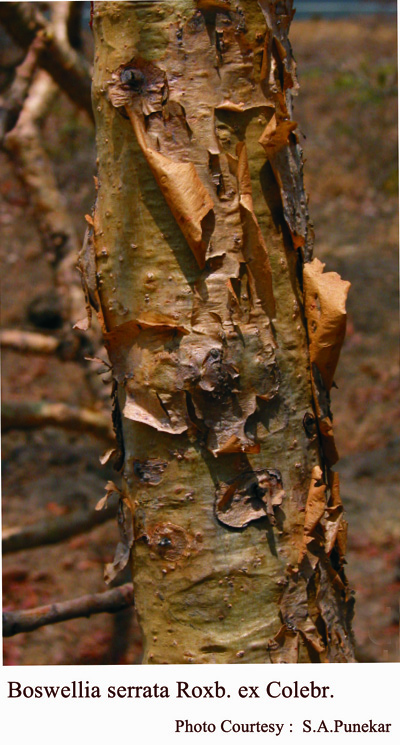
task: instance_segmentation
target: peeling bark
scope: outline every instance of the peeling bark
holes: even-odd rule
[[[86,293],[99,318],[113,369],[123,485],[124,522],[123,561],[131,549],[136,605],[144,636],[146,664],[354,661],[350,623],[352,599],[343,570],[344,524],[336,476],[330,472],[332,446],[329,389],[344,331],[344,284],[336,307],[330,274],[321,275],[319,263],[311,262],[313,237],[302,177],[302,156],[292,115],[292,96],[298,87],[288,31],[293,13],[291,2],[208,0],[160,2],[94,2],[95,64],[93,86],[99,165],[98,191],[91,227],[92,242],[81,263]],[[309,299],[317,281],[321,315],[316,319]],[[132,537],[125,525],[133,515]],[[338,318],[331,330],[329,318]]]

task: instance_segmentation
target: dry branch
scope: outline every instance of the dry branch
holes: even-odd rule
[[[15,77],[6,95],[0,100],[0,143],[4,137],[15,125],[29,90],[30,85],[37,66],[38,51],[41,45],[41,40],[37,37],[31,45],[24,60],[16,69]]]
[[[56,353],[60,344],[60,340],[54,337],[38,333],[26,331],[10,329],[5,329],[0,331],[0,347],[7,349],[11,349],[26,354],[52,355]]]
[[[92,119],[90,68],[86,60],[74,49],[69,45],[66,39],[60,39],[57,34],[54,25],[46,20],[33,3],[12,2],[8,3],[0,3],[0,21],[15,42],[24,49],[28,49],[36,37],[40,36],[43,41],[43,46],[38,55],[38,62],[52,77],[57,84],[64,90],[74,103],[87,112]]]
[[[17,329],[3,329],[0,333],[0,347],[24,354],[41,355],[56,355],[62,360],[67,361],[77,360],[83,362],[82,358],[83,350],[82,346],[86,340],[80,334],[71,332],[68,328],[67,333],[63,333],[59,338],[45,334]]]
[[[113,442],[114,440],[110,417],[99,412],[83,408],[79,409],[65,404],[42,401],[38,402],[23,402],[2,402],[2,424],[3,432],[15,429],[22,430],[49,427],[55,427],[72,431],[85,432],[107,441]]]
[[[3,637],[9,637],[21,633],[35,630],[43,626],[77,618],[86,617],[100,613],[115,613],[133,606],[133,587],[131,583],[127,583],[109,591],[92,595],[87,595],[63,602],[55,603],[24,611],[7,611],[3,613]]]
[[[57,352],[62,359],[76,359],[80,355],[82,338],[78,333],[71,333],[71,326],[86,316],[86,312],[80,277],[76,267],[77,258],[81,243],[75,229],[65,200],[58,187],[53,165],[44,146],[41,128],[42,123],[58,93],[58,89],[53,79],[43,70],[38,70],[25,100],[16,125],[5,139],[5,147],[17,160],[20,175],[29,193],[41,238],[43,249],[54,270],[54,279],[61,304],[63,320],[63,336],[57,347],[46,340],[42,351],[39,341],[32,340],[32,349],[28,338],[24,339],[25,350],[40,353]],[[52,3],[52,26],[55,38],[59,44],[68,46],[69,23],[73,15],[70,2]],[[87,371],[88,381],[98,399],[104,397],[104,388],[98,378]],[[9,343],[16,350],[19,345],[16,339]],[[94,349],[99,345],[92,332]]]
[[[44,519],[32,525],[22,527],[3,529],[2,540],[2,555],[23,550],[59,543],[79,534],[85,533],[115,517],[117,512],[117,506],[99,510],[76,510],[71,514]]]
[[[21,176],[30,196],[45,252],[50,262],[55,265],[57,288],[62,302],[63,316],[68,328],[85,314],[85,308],[82,296],[80,279],[75,266],[80,245],[68,211],[66,203],[58,188],[51,161],[43,145],[40,126],[57,94],[57,88],[50,76],[45,71],[39,71],[33,82],[15,127],[5,138],[5,147],[17,158]]]

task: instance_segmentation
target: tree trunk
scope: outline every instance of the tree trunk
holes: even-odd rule
[[[88,296],[101,321],[115,381],[114,420],[120,452],[115,466],[124,473],[120,515],[123,536],[112,572],[126,563],[131,549],[135,602],[144,636],[144,663],[354,662],[351,633],[352,597],[343,571],[346,528],[336,475],[330,469],[336,459],[328,397],[345,329],[345,299],[349,285],[312,257],[312,235],[302,177],[302,158],[292,114],[292,95],[297,89],[295,65],[287,35],[293,14],[291,1],[245,0],[184,0],[148,2],[94,2],[95,63],[93,97],[97,128],[98,190],[90,236],[80,260]]]

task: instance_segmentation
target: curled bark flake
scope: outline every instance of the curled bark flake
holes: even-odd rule
[[[297,123],[288,119],[282,119],[274,114],[262,134],[258,141],[264,149],[268,159],[288,144],[289,135],[296,129]]]
[[[254,392],[242,391],[237,368],[224,358],[220,349],[212,348],[206,357],[200,369],[200,378],[190,390],[192,401],[198,418],[203,421],[208,430],[207,447],[216,457],[221,454],[238,452],[259,452],[259,444],[254,442],[248,435],[245,430],[247,420],[254,412],[256,408],[256,397]]]
[[[182,434],[188,427],[188,421],[183,381],[178,357],[173,350],[179,343],[179,337],[188,332],[173,320],[159,314],[143,314],[139,319],[120,324],[111,331],[104,334],[104,339],[112,364],[115,378],[125,390],[125,399],[122,415],[130,419],[143,423],[160,431],[172,434]]]
[[[252,195],[252,189],[246,147],[244,143],[238,143],[237,148],[238,161],[237,166],[237,176],[240,199],[240,208],[243,232],[243,253],[253,278],[256,289],[257,295],[264,309],[270,318],[275,318],[275,301],[273,293],[271,265],[269,261],[268,250],[255,214]]]
[[[296,92],[298,88],[296,73],[296,67],[287,33],[294,13],[291,0],[276,3],[269,0],[258,0],[265,17],[268,28],[265,40],[261,73],[261,86],[267,99],[276,109],[259,142],[264,146],[281,193],[284,217],[289,229],[295,249],[300,249],[305,262],[311,259],[313,244],[313,233],[309,218],[306,195],[304,189],[302,167],[302,153],[293,131],[296,125],[292,120],[292,92]]]
[[[310,343],[309,347],[311,364],[316,364],[321,375],[325,388],[329,392],[332,386],[334,376],[346,330],[346,299],[350,286],[350,282],[342,280],[336,272],[323,273],[324,264],[316,258],[311,262],[305,265],[303,271],[304,297],[304,305]]]
[[[260,444],[253,442],[244,440],[236,435],[231,435],[228,440],[227,440],[217,447],[211,450],[215,456],[232,453],[241,453],[256,454],[260,452]]]
[[[142,82],[137,84],[134,94],[128,80],[124,81],[128,73],[127,67],[114,74],[113,82],[108,89],[113,106],[120,107],[124,106],[130,120],[139,145],[176,221],[195,257],[200,268],[204,269],[206,253],[215,220],[213,200],[198,175],[195,165],[191,162],[176,161],[157,151],[149,145],[143,116],[162,109],[166,79],[162,78],[161,71],[154,75],[155,79],[150,85],[144,72],[140,69],[138,60],[135,60],[135,68],[131,69],[130,75],[139,81],[138,72],[143,78]]]
[[[186,418],[186,411],[185,402],[183,398],[179,401],[178,406],[173,406],[166,410],[158,398],[152,391],[149,395],[138,393],[128,393],[123,412],[124,416],[130,419],[151,427],[161,432],[177,435],[181,434],[188,429],[188,424]]]
[[[298,561],[299,567],[303,564],[306,557],[311,565],[315,567],[318,561],[317,557],[310,554],[308,550],[308,546],[315,538],[315,530],[320,523],[324,515],[326,507],[326,486],[323,480],[322,472],[320,466],[315,466],[312,471],[310,487],[309,488],[305,510],[303,534],[303,541],[300,549]]]
[[[284,0],[278,3],[273,0],[257,0],[266,20],[268,30],[266,35],[261,76],[261,81],[265,80],[272,92],[276,93],[276,80],[278,76],[281,91],[286,88],[298,89],[298,85],[296,73],[296,65],[288,35],[290,25],[294,16],[293,4],[292,0]],[[278,69],[278,75],[275,74],[275,67],[283,68],[282,72]]]
[[[214,204],[208,191],[201,181],[193,163],[187,163],[177,162],[154,150],[148,146],[145,139],[144,128],[136,114],[128,108],[128,113],[139,144],[168,205],[176,221],[193,253],[200,268],[203,269],[205,265],[205,258],[214,216]]]
[[[288,629],[301,634],[306,644],[311,646],[318,655],[323,654],[325,650],[325,646],[316,626],[309,614],[309,606],[306,580],[300,576],[297,572],[292,570],[289,574],[289,581],[284,591],[280,604],[280,611],[283,622]]]
[[[342,517],[339,526],[336,538],[336,542],[335,546],[338,552],[339,561],[342,566],[345,562],[345,559],[347,547],[347,540],[348,524],[346,520]]]
[[[325,519],[323,525],[325,537],[325,551],[328,556],[330,555],[334,547],[338,542],[338,537],[343,521],[343,507],[340,495],[339,482],[339,474],[335,472],[330,472],[330,497],[326,512]],[[339,537],[343,539],[343,534]]]
[[[268,650],[272,664],[295,664],[298,662],[299,646],[299,633],[284,625],[282,625],[278,632],[268,644]]]
[[[343,519],[343,507],[340,495],[338,473],[329,471],[329,497],[327,497],[327,486],[323,481],[321,468],[317,465],[313,470],[305,510],[303,541],[299,554],[298,564],[303,574],[307,573],[307,563],[315,568],[323,552],[328,557],[336,547],[340,563],[343,563],[347,523]],[[310,550],[312,542],[319,549],[315,552]]]
[[[105,487],[106,494],[98,501],[95,507],[95,511],[99,511],[107,507],[108,500],[110,496],[114,494],[119,495],[120,499],[123,496],[119,488],[112,481],[108,481]]]
[[[99,460],[102,466],[108,463],[112,457],[116,455],[119,452],[113,447],[108,449],[100,456]]]
[[[160,314],[143,314],[139,319],[133,320],[117,326],[112,330],[104,334],[104,342],[110,358],[116,380],[122,384],[131,374],[132,370],[136,371],[143,362],[143,356],[148,351],[145,347],[144,342],[148,344],[153,352],[163,349],[168,341],[188,332],[184,328],[168,317]]]
[[[149,146],[154,146],[157,151],[162,152],[175,161],[188,161],[191,146],[192,132],[186,118],[185,110],[181,104],[175,101],[169,100],[163,107],[161,111],[145,116],[145,122],[146,134]]]
[[[217,500],[215,506],[216,517],[224,524],[234,528],[244,528],[251,522],[267,516],[271,524],[275,524],[274,508],[278,507],[282,502],[285,496],[283,488],[281,475],[279,471],[270,469],[255,469],[257,470],[244,472],[232,482],[227,484],[221,484],[218,488],[216,494]]]
[[[121,570],[125,568],[129,560],[131,549],[134,543],[133,522],[133,517],[130,502],[125,498],[121,498],[119,502],[118,513],[118,524],[120,536],[120,540],[117,546],[113,562],[106,565],[104,573],[105,582],[109,584]]]
[[[312,390],[325,457],[329,465],[333,465],[338,459],[338,455],[334,441],[332,419],[329,403],[329,392],[332,386],[334,376],[346,330],[346,310],[345,305],[350,283],[342,280],[338,274],[334,272],[323,273],[324,265],[317,258],[303,267],[304,303],[309,339],[309,350],[312,369]]]
[[[328,465],[332,466],[338,461],[339,457],[334,440],[332,416],[330,408],[330,399],[329,394],[326,390],[323,382],[321,374],[316,364],[314,362],[312,369],[311,381],[313,398],[317,417],[319,433],[321,438],[321,442],[325,459]]]
[[[332,662],[350,662],[354,661],[352,646],[351,622],[354,602],[354,598],[348,587],[346,579],[344,583],[338,573],[329,565],[320,564],[319,569],[316,602],[321,618],[326,630],[327,646],[327,661]]]
[[[291,235],[294,249],[301,249],[304,261],[310,261],[313,247],[313,233],[309,219],[307,200],[303,182],[303,168],[300,148],[291,135],[287,146],[279,150],[270,156],[270,162],[281,193],[284,217]]]
[[[170,434],[181,434],[188,429],[188,420],[185,393],[183,389],[184,380],[178,356],[173,350],[179,345],[179,338],[188,331],[166,316],[144,313],[139,319],[121,324],[105,334],[104,339],[113,367],[115,378],[125,390],[125,401],[122,413],[125,417]]]

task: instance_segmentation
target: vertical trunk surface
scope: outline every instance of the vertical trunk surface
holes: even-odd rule
[[[336,459],[328,397],[345,329],[345,299],[349,285],[312,257],[312,236],[302,178],[302,161],[290,105],[298,82],[287,32],[293,15],[291,2],[208,0],[143,1],[94,3],[95,65],[93,92],[99,165],[97,199],[81,264],[88,297],[99,315],[114,374],[114,420],[119,448],[115,466],[124,473],[120,512],[123,538],[109,576],[127,561],[131,549],[135,599],[145,641],[144,663],[353,662],[350,624],[352,600],[343,570],[346,529],[336,475],[329,469]]]

